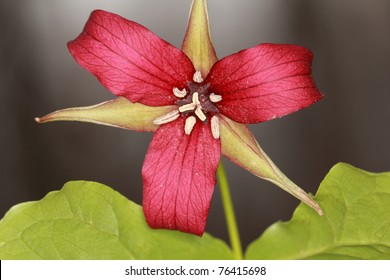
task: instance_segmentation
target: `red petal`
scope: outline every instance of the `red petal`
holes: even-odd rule
[[[179,118],[173,122],[163,125],[156,131],[146,156],[142,171],[144,185],[143,202],[143,208],[147,222],[153,228],[161,228],[174,229],[199,235],[203,234],[213,191],[216,183],[216,172],[220,158],[220,141],[213,138],[211,131],[210,124],[204,125],[198,121],[189,136],[184,134],[184,118]]]
[[[253,123],[262,122],[294,112],[308,106],[322,98],[322,94],[317,89],[311,76],[311,68],[312,54],[308,49],[293,45],[262,44],[229,56],[216,63],[211,70],[205,82],[210,82],[212,91],[222,96],[222,100],[217,105],[221,113],[238,122],[247,123]]]
[[[158,37],[144,27],[134,22],[125,19],[119,16],[105,11],[97,10],[92,13],[82,33],[74,40],[68,43],[68,48],[78,63],[96,76],[102,84],[115,94],[126,97],[133,102],[139,102],[145,105],[154,106],[172,105],[176,99],[172,92],[174,87],[182,88],[186,86],[186,82],[192,80],[192,76],[195,70],[192,64],[183,52]]]

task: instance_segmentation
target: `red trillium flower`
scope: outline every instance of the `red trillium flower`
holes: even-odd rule
[[[258,176],[271,181],[305,202],[322,214],[321,209],[306,193],[285,177],[260,148],[245,124],[259,123],[286,115],[306,107],[319,100],[322,96],[316,88],[311,75],[312,52],[300,46],[276,44],[262,44],[239,52],[217,61],[208,33],[207,17],[192,14],[182,51],[155,35],[143,26],[108,12],[97,10],[92,13],[82,33],[68,44],[69,50],[78,63],[97,77],[100,82],[119,98],[95,106],[60,110],[37,121],[72,120],[93,122],[141,131],[155,131],[142,168],[144,189],[143,198],[143,209],[148,224],[153,228],[177,229],[181,231],[202,235],[204,231],[210,203],[216,182],[216,172],[222,153],[233,161]],[[193,42],[197,28],[202,29],[202,24],[207,27],[202,34],[206,39],[200,46],[208,49],[203,59]]]

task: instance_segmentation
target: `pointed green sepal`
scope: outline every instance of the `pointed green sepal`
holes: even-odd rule
[[[191,60],[196,70],[201,71],[203,77],[206,77],[212,66],[217,60],[216,54],[211,40],[207,7],[207,0],[194,0],[191,9],[187,29],[183,43],[182,50]]]
[[[220,115],[220,133],[222,149],[222,153],[231,160],[238,165],[259,177],[273,183],[294,196],[314,209],[318,214],[322,216],[323,212],[318,204],[304,191],[284,175],[265,153],[258,144],[246,125],[240,124],[231,120],[225,116]]]
[[[40,118],[34,118],[39,123],[43,123],[55,121],[75,121],[86,122],[110,126],[132,130],[153,132],[159,127],[152,122],[157,118],[174,110],[176,106],[168,106],[154,107],[143,105],[139,103],[133,103],[123,97],[118,97],[116,99],[100,103],[96,105],[83,107],[70,108],[56,111]]]

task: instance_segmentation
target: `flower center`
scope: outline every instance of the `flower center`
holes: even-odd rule
[[[186,118],[184,130],[187,135],[191,133],[198,119],[204,124],[207,124],[210,117],[212,135],[215,139],[219,139],[219,120],[216,113],[218,113],[218,109],[214,104],[222,100],[221,96],[214,93],[209,93],[210,83],[204,84],[200,71],[196,71],[193,77],[193,81],[189,81],[186,88],[179,90],[177,87],[173,88],[173,93],[178,99],[175,104],[178,105],[178,109],[170,112],[154,120],[154,124],[160,125],[174,120],[181,116]]]

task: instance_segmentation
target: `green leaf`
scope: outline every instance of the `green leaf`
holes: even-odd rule
[[[74,181],[66,184],[62,190],[51,192],[40,201],[23,203],[13,207],[0,222],[0,259],[233,259],[233,254],[225,243],[207,234],[201,238],[196,236],[175,231],[161,230],[154,230],[148,227],[144,219],[142,208],[108,187],[98,183],[81,181]]]
[[[375,174],[363,171],[346,164],[340,163],[333,167],[320,186],[315,198],[324,211],[324,216],[320,217],[303,204],[299,205],[289,222],[278,222],[268,228],[261,237],[252,243],[245,254],[248,259],[390,259],[390,173]]]

